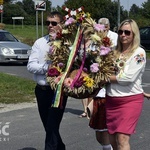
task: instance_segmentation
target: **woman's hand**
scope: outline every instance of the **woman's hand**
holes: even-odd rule
[[[143,92],[144,97],[146,97],[149,101],[150,97],[150,93],[147,93]]]

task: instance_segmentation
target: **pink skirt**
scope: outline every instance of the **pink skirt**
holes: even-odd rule
[[[139,94],[137,95],[122,97],[111,97],[107,95],[106,98],[106,106],[105,104],[106,110],[106,122],[109,134],[113,134],[117,132],[127,134],[131,134],[135,133],[135,129],[139,118],[142,111],[143,101],[144,103],[144,98],[143,94]]]

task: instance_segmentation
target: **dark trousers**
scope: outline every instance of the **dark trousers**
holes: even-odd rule
[[[37,86],[36,85],[35,92],[35,96],[36,94],[38,108],[41,119],[46,132],[45,146],[45,150],[65,150],[65,145],[62,140],[60,135],[59,130],[60,124],[62,119],[66,104],[67,100],[67,97],[65,96],[64,95],[63,102],[61,109],[60,107],[57,108],[51,107],[52,101],[54,97],[54,93],[52,89],[49,87],[47,87],[43,89],[41,87]]]

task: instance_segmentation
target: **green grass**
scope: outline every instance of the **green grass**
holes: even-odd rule
[[[15,76],[2,73],[0,73],[0,80],[1,78],[0,87],[0,103],[4,103],[8,104],[13,103],[32,102],[33,102],[35,97],[34,93],[35,83],[34,81]]]
[[[13,34],[16,38],[25,43],[30,45],[31,46],[32,46],[34,42],[37,38],[37,33],[36,26],[34,25],[23,25],[23,27],[20,25],[14,25],[16,26],[10,25],[5,25],[5,30],[6,30]],[[40,26],[38,26],[38,37],[41,37],[42,35],[42,27]],[[44,25],[43,27],[43,34],[44,36],[47,32],[47,29]]]
[[[150,59],[150,50],[148,50],[147,49],[146,54],[147,59]]]

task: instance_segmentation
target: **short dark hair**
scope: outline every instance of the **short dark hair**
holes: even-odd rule
[[[52,17],[52,19],[55,15],[56,16],[60,18],[60,22],[64,21],[63,20],[63,17],[61,13],[57,11],[52,11],[54,12],[50,12],[47,16],[48,17]]]

